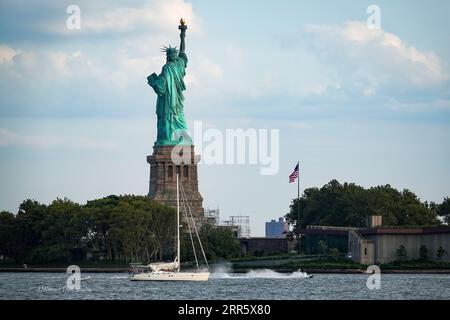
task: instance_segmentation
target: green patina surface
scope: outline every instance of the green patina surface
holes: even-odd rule
[[[154,145],[176,145],[180,144],[187,145],[192,145],[192,140],[189,135],[184,114],[184,97],[183,92],[186,88],[184,78],[188,60],[187,56],[184,51],[185,46],[184,41],[186,27],[179,26],[181,31],[180,38],[181,38],[180,51],[175,48],[168,47],[163,50],[167,56],[167,62],[163,67],[160,75],[152,74],[147,78],[148,83],[154,90],[157,95],[156,111],[157,117],[157,140]]]

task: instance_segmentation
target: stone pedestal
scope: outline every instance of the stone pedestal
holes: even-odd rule
[[[152,155],[147,156],[147,161],[150,165],[150,177],[148,197],[162,203],[176,208],[176,201],[177,197],[176,190],[176,173],[179,173],[179,180],[182,184],[192,213],[198,226],[202,224],[204,219],[204,210],[202,206],[203,199],[198,189],[198,185],[197,164],[200,160],[200,156],[195,156],[193,145],[180,148],[179,146],[160,146],[154,145],[154,150]],[[180,210],[183,210],[181,190],[180,185]],[[184,160],[180,164],[180,159]]]

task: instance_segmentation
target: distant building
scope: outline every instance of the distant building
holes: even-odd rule
[[[265,223],[265,237],[268,238],[281,238],[285,237],[285,233],[289,231],[289,227],[282,217],[280,217],[278,221],[274,220]]]
[[[257,256],[272,255],[277,254],[288,253],[288,238],[269,238],[255,237],[253,238],[245,239],[241,239],[241,254],[245,256],[246,255]]]
[[[342,256],[346,256],[359,263],[368,265],[373,264],[380,264],[392,262],[401,259],[399,252],[400,247],[403,248],[405,257],[402,259],[419,259],[421,256],[421,250],[426,251],[428,259],[436,261],[450,261],[450,227],[394,227],[382,226],[382,220],[381,216],[371,216],[368,220],[368,228],[355,228],[324,226],[308,226],[300,231],[304,236],[304,245],[306,254],[325,254],[332,249],[337,249]]]
[[[307,229],[301,229],[300,231],[303,235],[303,249],[306,254],[327,254],[330,249],[337,249],[343,255],[348,254],[348,245],[349,233],[353,228],[338,227],[324,226],[307,226]]]
[[[364,229],[349,233],[349,252],[351,252],[352,259],[363,264],[373,264],[388,263],[400,259],[398,251],[401,246],[405,251],[405,259],[419,259],[421,256],[421,247],[426,251],[426,255],[429,260],[450,262],[450,227],[411,227],[407,228],[391,227],[380,227]],[[445,250],[441,257],[438,254],[439,250]]]

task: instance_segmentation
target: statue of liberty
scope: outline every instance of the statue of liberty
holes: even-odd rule
[[[155,144],[160,146],[181,144],[186,145],[192,145],[192,140],[189,135],[184,115],[183,107],[184,97],[183,92],[186,88],[184,81],[185,69],[187,65],[188,59],[185,53],[185,35],[187,27],[181,18],[179,29],[181,30],[180,37],[180,47],[179,52],[176,47],[163,47],[162,51],[166,53],[166,63],[163,67],[160,76],[153,73],[147,77],[148,84],[152,87],[157,95],[156,113],[157,115],[157,140]]]

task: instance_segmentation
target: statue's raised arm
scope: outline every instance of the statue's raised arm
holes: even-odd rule
[[[185,53],[185,36],[187,27],[184,20],[182,19],[181,18],[179,28],[181,32],[180,33],[180,53]]]

